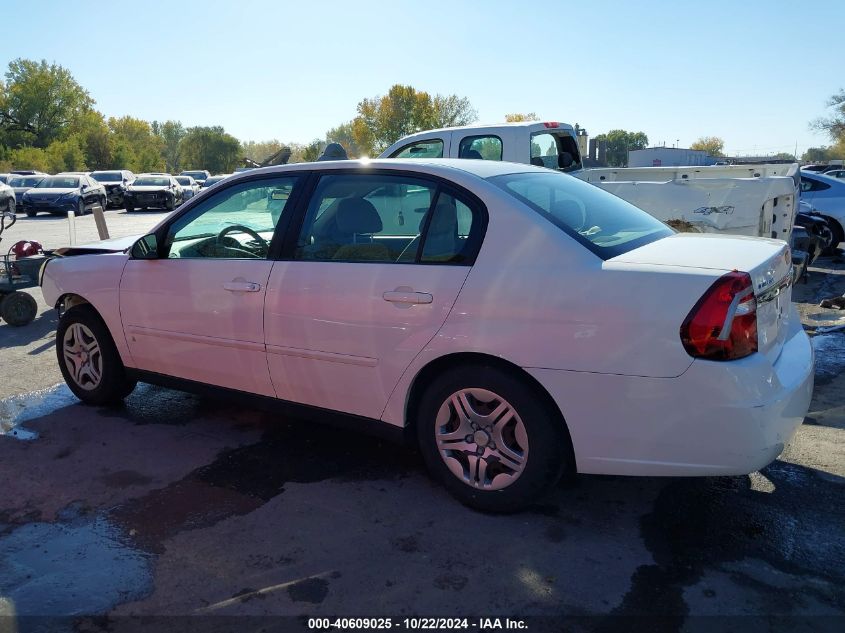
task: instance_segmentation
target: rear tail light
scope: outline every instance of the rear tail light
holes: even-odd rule
[[[549,129],[558,128],[560,124],[557,122],[544,122],[543,124],[545,128]]]
[[[756,302],[750,275],[744,272],[733,271],[719,278],[698,301],[684,321],[680,331],[681,339],[685,349],[692,357],[718,361],[733,360],[747,356],[757,351],[758,344]]]

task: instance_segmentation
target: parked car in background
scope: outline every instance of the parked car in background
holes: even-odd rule
[[[679,234],[624,200],[566,174],[528,165],[478,160],[351,160],[275,167],[228,178],[171,214],[146,236],[66,249],[44,267],[42,289],[47,304],[60,310],[56,341],[59,366],[71,391],[85,403],[100,405],[122,400],[139,381],[224,393],[248,403],[350,423],[416,439],[429,470],[462,502],[483,510],[509,511],[534,503],[565,472],[661,476],[741,475],[761,469],[781,453],[808,411],[814,376],[813,350],[791,299],[793,278],[788,245],[780,240],[718,235]]]
[[[14,190],[8,185],[6,183],[0,182],[0,212],[6,212],[15,213],[17,204]]]
[[[810,173],[802,171],[800,178],[801,200],[810,204],[813,210],[819,213],[826,220],[833,235],[829,249],[834,250],[845,241],[845,194],[845,180],[830,177],[825,174]]]
[[[9,179],[8,184],[14,191],[17,205],[22,208],[22,198],[24,193],[38,184],[46,175],[32,175],[22,176],[18,175]]]
[[[211,176],[204,181],[202,185],[203,189],[210,187],[218,183],[232,175],[233,174],[221,174],[212,176]]]
[[[90,176],[102,184],[106,188],[108,204],[115,208],[119,208],[123,207],[125,188],[132,184],[135,178],[134,174],[128,170],[104,170],[91,172]]]
[[[212,176],[207,170],[185,170],[178,175],[183,176],[191,176],[202,188],[206,179]]]
[[[44,172],[36,170],[12,170],[9,174],[18,175],[26,175],[30,176],[39,175],[44,176],[49,175]]]
[[[830,171],[824,172],[824,176],[832,177],[840,179],[845,179],[845,169],[836,169]]]
[[[131,212],[136,209],[145,210],[149,208],[163,208],[171,211],[183,201],[182,188],[172,175],[142,174],[137,176],[133,183],[127,187],[124,196],[124,203],[126,210]]]
[[[53,214],[65,214],[72,211],[77,216],[83,215],[98,204],[105,210],[107,203],[107,197],[105,188],[95,180],[84,174],[70,174],[66,175],[45,176],[35,187],[25,192],[22,197],[22,208],[28,217],[33,217],[41,211]]]
[[[6,184],[9,179],[10,178],[14,176],[13,174],[5,173],[0,173],[0,183],[5,184]]]
[[[181,188],[183,196],[183,200],[188,200],[198,193],[200,190],[200,186],[192,177],[180,175],[181,176],[175,176],[175,179]]]

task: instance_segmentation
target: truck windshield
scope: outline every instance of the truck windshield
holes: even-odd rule
[[[544,217],[602,259],[609,259],[672,234],[673,230],[644,211],[619,198],[592,185],[565,174],[537,171],[494,176],[488,180]]]

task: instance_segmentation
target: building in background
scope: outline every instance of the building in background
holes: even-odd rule
[[[640,150],[632,150],[628,152],[628,167],[691,166],[702,166],[713,165],[722,160],[709,155],[706,151],[682,148],[662,147],[653,147]]]

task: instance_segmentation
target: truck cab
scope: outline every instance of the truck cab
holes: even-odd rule
[[[380,158],[461,158],[503,161],[535,165],[569,172],[581,170],[582,162],[573,127],[565,123],[532,121],[489,125],[477,125],[430,130],[407,136],[396,142],[381,154]]]

